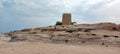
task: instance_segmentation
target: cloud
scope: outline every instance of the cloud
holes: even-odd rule
[[[22,18],[21,20],[22,22],[27,24],[28,25],[32,25],[32,27],[36,26],[40,26],[41,27],[45,26],[49,24],[50,25],[54,25],[56,22],[56,20],[60,20],[61,22],[61,18],[51,17],[53,18],[49,17],[46,18],[42,17],[28,17],[30,18],[26,17],[28,18]]]
[[[61,11],[59,12],[71,12],[74,8],[75,7],[81,5],[83,3],[80,3],[84,0],[70,0],[72,1],[68,0],[52,0],[49,4],[49,5],[54,7],[59,10]],[[76,1],[77,1],[77,2],[76,3]]]
[[[120,17],[120,0],[115,0],[113,1],[109,3],[108,3],[100,8],[95,10],[92,10],[92,12],[96,15],[94,16],[98,17],[102,19],[99,21],[104,21],[105,22],[106,21],[115,23],[119,24],[120,22],[119,23]]]
[[[114,17],[111,16],[109,17],[107,17],[103,20],[105,21],[117,23],[120,23],[120,20],[119,22],[120,18],[120,17],[118,17],[112,16]]]
[[[120,3],[116,3],[113,5],[109,4],[104,6],[104,7],[98,9],[93,12],[97,13],[97,15],[102,16],[119,16],[120,15],[119,11],[120,13]],[[119,2],[120,2],[120,1],[119,0]],[[114,3],[114,2],[113,1],[113,3]]]
[[[0,0],[0,25],[3,25],[1,30],[7,29],[3,27],[7,27],[9,24],[10,29],[13,28],[13,24],[15,26],[16,24],[19,28],[30,27],[43,26],[54,25],[56,21],[61,21],[62,15],[62,14],[68,12],[66,13],[71,13],[73,17],[72,16],[73,21],[80,23],[92,23],[105,22],[105,21],[109,22],[120,23],[119,21],[120,19],[120,15],[119,17],[120,13],[119,14],[120,10],[120,0],[43,0],[45,1],[41,0]],[[26,25],[27,26],[22,26],[22,25]],[[15,23],[16,22],[18,23]]]

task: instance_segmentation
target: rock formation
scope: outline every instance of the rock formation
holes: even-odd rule
[[[8,36],[3,34],[0,34],[0,40],[6,41],[10,41],[11,39],[12,38]]]
[[[14,42],[15,41],[43,41],[47,42],[62,43],[78,44],[94,44],[109,45],[115,45],[120,46],[120,30],[119,30],[117,25],[113,23],[98,23],[96,24],[87,24],[71,25],[62,25],[46,27],[36,28],[32,28],[20,30],[11,32],[5,34],[6,36],[11,37],[11,40],[9,40]]]

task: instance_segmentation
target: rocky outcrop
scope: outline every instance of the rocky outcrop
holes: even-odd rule
[[[48,42],[61,43],[79,44],[94,44],[109,45],[120,45],[120,34],[119,27],[120,29],[119,25],[117,25],[113,23],[99,23],[97,24],[86,24],[72,25],[68,25],[64,26],[66,25],[62,26],[64,25],[60,26],[61,25],[57,26],[51,26],[39,28],[33,28],[25,29],[17,31],[16,31],[11,32],[4,34],[12,39],[10,41],[14,42],[17,41],[44,41]]]
[[[118,28],[116,24],[114,23],[99,23],[95,25],[96,27],[96,29],[109,30],[113,30],[118,31]]]
[[[12,38],[8,36],[3,34],[0,34],[0,40],[6,41],[10,41],[11,39]]]
[[[119,31],[119,30],[118,26],[114,23],[113,23],[105,22],[107,23],[103,23],[91,24],[83,24],[75,25],[74,29],[75,28],[80,29],[93,29],[96,30],[94,29],[99,30],[97,29],[102,30],[110,30]]]

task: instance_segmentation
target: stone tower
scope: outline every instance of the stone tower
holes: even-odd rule
[[[64,13],[62,17],[62,25],[71,25],[72,21],[71,23],[71,14],[69,13]]]

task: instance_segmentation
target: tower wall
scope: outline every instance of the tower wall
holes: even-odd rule
[[[71,23],[71,14],[69,13],[64,13],[62,19],[62,25],[71,25],[72,21]]]

